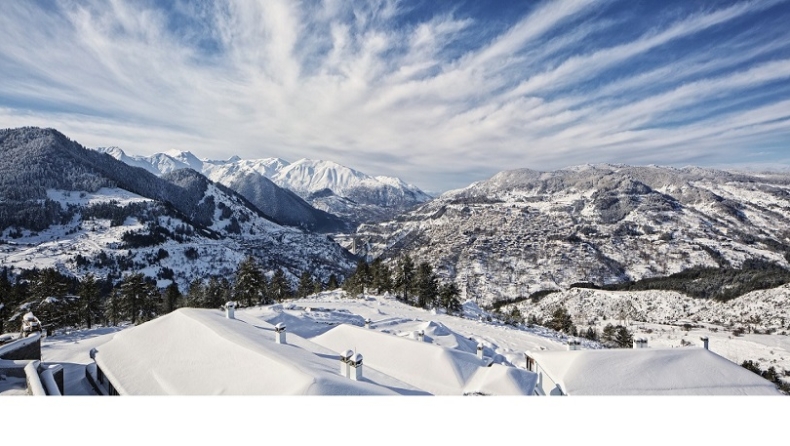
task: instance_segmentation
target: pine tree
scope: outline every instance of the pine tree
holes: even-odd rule
[[[376,293],[381,294],[393,290],[393,284],[392,275],[389,267],[380,258],[376,258],[370,266],[370,270],[372,278],[371,283],[371,287],[376,290]]]
[[[558,307],[552,315],[552,318],[549,322],[548,327],[556,331],[573,335],[577,333],[576,328],[568,311],[563,307]]]
[[[181,293],[178,286],[176,282],[172,282],[171,284],[167,286],[164,292],[163,301],[163,313],[166,314],[171,312],[178,308],[182,297]]]
[[[152,318],[156,315],[160,296],[158,291],[153,283],[146,279],[142,273],[137,273],[126,276],[121,283],[120,288],[121,308],[125,317],[135,324],[146,321]]]
[[[328,290],[334,290],[340,287],[337,276],[333,273],[329,276],[328,282],[326,288]]]
[[[415,273],[414,263],[410,256],[404,255],[400,260],[397,267],[397,271],[395,281],[395,289],[402,300],[409,302],[409,296],[414,285]]]
[[[99,287],[92,274],[88,274],[81,283],[80,292],[81,313],[85,324],[86,324],[88,329],[92,328],[93,323],[98,319],[101,312],[99,294]]]
[[[299,283],[297,291],[297,297],[303,298],[313,293],[315,289],[315,284],[312,277],[308,271],[304,271],[300,277]]]
[[[438,296],[438,279],[430,264],[426,262],[421,262],[418,266],[415,279],[415,291],[417,298],[417,306],[424,308],[433,307]]]
[[[621,348],[631,348],[633,343],[633,336],[631,332],[624,326],[618,325],[617,328],[615,338],[615,343]]]
[[[440,305],[450,314],[461,312],[461,305],[458,299],[460,292],[456,284],[451,282],[452,283],[441,285],[439,292],[439,297]]]
[[[201,280],[196,277],[190,284],[188,289],[185,303],[187,307],[199,307],[204,300],[205,289],[203,284]]]
[[[242,302],[248,307],[262,303],[265,299],[265,290],[267,285],[265,277],[253,257],[250,256],[240,263],[237,270],[234,291],[236,301]]]
[[[116,326],[121,319],[123,311],[122,310],[120,291],[119,289],[114,289],[105,301],[104,308],[104,315],[109,325]]]
[[[270,294],[277,302],[281,302],[286,299],[291,297],[292,293],[290,284],[285,276],[284,272],[281,268],[277,268],[272,277],[269,288],[270,290]]]
[[[224,285],[217,277],[213,276],[209,278],[209,280],[204,291],[204,298],[201,306],[204,308],[220,308],[228,299],[226,293],[229,287],[229,283]]]
[[[343,284],[343,288],[349,296],[357,296],[364,293],[366,287],[370,286],[371,280],[371,276],[369,267],[367,263],[363,261],[359,261],[354,272]]]

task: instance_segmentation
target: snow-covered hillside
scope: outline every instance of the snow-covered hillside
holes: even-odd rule
[[[281,268],[293,283],[305,271],[325,282],[332,273],[342,277],[355,261],[351,255],[325,236],[283,226],[271,220],[242,196],[192,170],[177,169],[158,177],[83,147],[52,129],[26,128],[0,131],[0,148],[6,162],[0,168],[0,263],[4,267],[25,269],[53,267],[63,273],[79,276],[91,273],[98,277],[120,277],[131,272],[141,272],[158,280],[161,287],[174,280],[184,289],[193,279],[213,276],[231,277],[241,260],[251,254],[268,273]]]
[[[639,167],[600,165],[545,172],[525,170],[506,171],[461,190],[452,191],[390,222],[362,225],[357,232],[358,240],[371,245],[370,256],[396,257],[404,253],[433,264],[441,276],[453,281],[462,289],[462,296],[477,299],[481,304],[527,296],[539,290],[563,289],[576,282],[590,282],[600,285],[669,275],[697,266],[729,266],[737,268],[747,259],[761,259],[787,268],[786,254],[790,251],[790,177],[782,175],[763,177],[694,168]]]

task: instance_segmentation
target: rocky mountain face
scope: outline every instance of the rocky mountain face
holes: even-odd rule
[[[391,221],[359,226],[356,239],[370,246],[369,256],[395,257],[405,254],[432,262],[446,279],[454,281],[462,290],[462,296],[486,303],[527,296],[541,290],[563,289],[578,282],[602,285],[668,275],[699,266],[738,268],[747,259],[759,259],[786,268],[790,242],[790,176],[779,174],[743,174],[707,169],[594,165],[547,172],[516,170],[499,173],[490,179],[445,194]]]
[[[200,160],[189,152],[172,152],[156,154],[148,157],[126,155],[123,151],[115,147],[97,149],[131,165],[143,167],[155,174],[160,175],[181,168],[191,168],[202,173],[214,181],[225,185],[242,194],[266,213],[284,224],[300,226],[323,232],[345,232],[361,223],[388,219],[432,198],[418,188],[393,177],[372,177],[358,171],[330,161],[301,159],[293,163],[277,158],[246,160],[235,157],[225,160]],[[300,203],[295,196],[280,192],[276,186],[292,192],[307,203]],[[267,201],[259,200],[263,195],[266,190]]]
[[[218,275],[232,276],[239,262],[249,255],[256,257],[266,271],[283,268],[293,282],[303,271],[309,271],[315,278],[326,281],[330,274],[344,275],[355,263],[352,256],[325,236],[283,226],[270,219],[246,198],[190,169],[174,169],[159,177],[142,168],[130,166],[106,154],[86,149],[55,130],[32,128],[0,130],[0,230],[0,263],[6,267],[31,268],[55,267],[62,272],[79,275],[91,272],[98,276],[115,276],[138,271],[159,279],[162,286],[174,279],[183,289],[192,279]]]

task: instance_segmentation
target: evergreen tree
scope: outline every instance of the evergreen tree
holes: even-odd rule
[[[122,300],[119,289],[114,289],[105,301],[104,310],[104,315],[108,325],[115,326],[120,322],[123,312],[121,302]]]
[[[406,302],[409,302],[411,292],[414,285],[415,273],[414,263],[410,256],[404,255],[400,260],[397,267],[395,282],[395,289],[399,297]]]
[[[160,296],[155,284],[145,278],[142,273],[137,273],[126,276],[121,283],[120,288],[121,308],[125,317],[135,324],[146,321],[156,316]]]
[[[92,326],[98,319],[101,312],[100,304],[99,287],[95,279],[92,274],[88,274],[83,280],[80,287],[80,294],[81,312],[84,322],[89,330]]]
[[[163,309],[162,313],[165,314],[169,313],[173,311],[179,307],[182,296],[178,286],[176,282],[172,282],[171,284],[167,286],[164,292],[163,301]]]
[[[583,336],[587,339],[595,341],[599,341],[599,336],[597,331],[592,327],[588,327],[587,331],[585,332]]]
[[[248,307],[259,304],[264,301],[265,295],[265,290],[267,285],[265,277],[253,257],[249,256],[240,263],[237,270],[235,284],[235,300],[243,303]]]
[[[312,277],[308,271],[304,271],[300,277],[299,283],[297,291],[297,297],[303,298],[311,294],[315,291],[315,284]]]
[[[281,302],[286,299],[291,297],[292,291],[290,284],[285,276],[284,272],[281,268],[277,268],[272,277],[269,288],[270,290],[270,294],[277,302]]]
[[[199,307],[204,300],[204,286],[201,280],[196,277],[190,284],[188,289],[185,303],[187,307]]]
[[[329,277],[328,282],[326,288],[328,290],[334,290],[340,287],[337,277],[333,272]]]
[[[568,311],[563,307],[559,307],[552,313],[552,319],[548,322],[548,327],[556,331],[574,335],[577,333],[576,328]]]
[[[343,289],[351,296],[357,296],[364,293],[366,287],[370,286],[371,280],[372,282],[369,266],[363,261],[359,261],[354,272],[343,284]]]
[[[618,325],[617,328],[615,338],[615,343],[621,348],[631,348],[633,343],[633,336],[631,332],[624,326]]]
[[[438,279],[430,264],[426,262],[421,262],[418,266],[415,278],[415,293],[417,297],[417,306],[424,308],[433,307],[437,299],[439,290]]]
[[[460,291],[456,285],[452,283],[441,285],[439,292],[439,298],[440,304],[449,314],[458,313],[461,311],[461,304],[458,298]]]
[[[376,290],[376,294],[382,294],[393,290],[393,283],[392,274],[389,267],[380,258],[376,258],[370,266],[371,280],[371,287]]]
[[[226,291],[229,287],[229,283],[223,284],[217,277],[213,276],[209,278],[209,279],[204,291],[203,301],[201,307],[206,308],[220,308],[223,304],[229,300],[227,297]]]

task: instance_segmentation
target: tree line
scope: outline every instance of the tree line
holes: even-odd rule
[[[343,288],[350,296],[357,296],[367,292],[378,294],[394,293],[397,299],[412,306],[429,309],[434,308],[443,308],[449,313],[457,313],[461,311],[461,304],[458,298],[461,290],[453,283],[440,284],[439,279],[432,265],[425,261],[417,263],[408,255],[402,255],[391,268],[379,258],[374,260],[370,263],[363,261],[358,262],[355,270],[343,284]]]
[[[109,275],[105,278],[98,278],[90,274],[80,279],[63,274],[52,268],[12,271],[7,268],[0,269],[0,333],[19,331],[23,314],[29,311],[34,313],[49,331],[68,327],[79,328],[84,327],[91,328],[96,324],[115,325],[127,322],[138,324],[182,307],[219,308],[229,301],[236,301],[241,307],[282,302],[287,299],[302,297],[328,289],[337,289],[341,282],[333,273],[326,284],[316,279],[307,271],[302,273],[297,284],[293,286],[283,269],[277,268],[268,276],[253,257],[249,257],[240,263],[233,278],[213,277],[193,280],[184,291],[174,282],[160,290],[155,280],[140,273],[129,274],[116,281]]]

